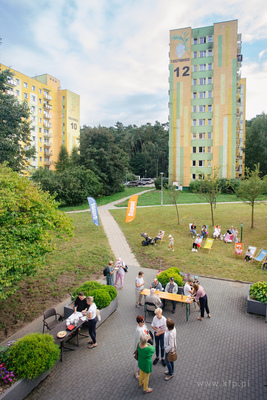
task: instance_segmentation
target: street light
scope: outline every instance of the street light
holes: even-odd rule
[[[163,206],[163,177],[164,173],[162,172],[160,173],[161,177],[161,206]]]
[[[240,238],[241,242],[242,244],[243,232],[243,223],[241,223],[241,240]]]

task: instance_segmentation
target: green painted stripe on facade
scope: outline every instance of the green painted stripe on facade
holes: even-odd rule
[[[213,132],[213,126],[211,125],[206,125],[202,126],[191,126],[191,133],[196,133],[209,132]]]
[[[206,26],[208,27],[196,28],[191,30],[191,34],[192,38],[196,37],[209,36],[214,34],[214,26]]]
[[[214,76],[214,71],[212,70],[205,70],[207,71],[202,71],[192,72],[191,77],[194,78],[212,77]]]
[[[184,83],[182,81],[180,84],[180,94],[179,98],[180,106],[180,111],[179,115],[177,112],[177,118],[180,118],[181,115],[182,117],[183,113],[183,96],[184,98],[183,87]],[[178,98],[178,95],[177,96]]]
[[[237,60],[235,57],[232,61],[232,132],[231,153],[231,179],[235,178],[235,170],[236,150],[236,112],[237,92],[236,90],[237,86]]]
[[[223,46],[223,39],[222,35],[219,35],[218,38],[218,67],[222,67],[222,60],[223,48],[222,50]]]
[[[221,91],[221,104],[224,105],[225,103],[225,74],[221,74],[221,89],[220,87]]]
[[[220,105],[216,105],[215,110],[215,119],[214,117],[215,123],[215,127],[214,142],[215,146],[219,146],[220,127]]]
[[[170,90],[169,99],[169,175],[170,179],[172,179],[173,173],[173,69],[174,69],[172,64],[170,64],[170,68],[169,87],[169,92]]]
[[[214,59],[214,57],[212,56],[206,56],[208,57],[196,58],[191,58],[191,65],[205,64],[212,63],[213,63]]]
[[[213,105],[213,98],[207,98],[203,99],[192,99],[191,101],[191,105]]]
[[[180,82],[177,82],[177,89],[176,87],[177,93],[177,102],[176,109],[177,115],[176,113],[177,120],[180,116]]]

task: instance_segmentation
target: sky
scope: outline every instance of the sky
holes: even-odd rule
[[[238,33],[242,33],[242,49],[243,59],[241,76],[247,78],[247,96],[246,119],[250,119],[263,112],[267,112],[267,0],[225,0],[218,4],[209,0],[189,0],[185,1],[171,0],[6,0],[0,0],[0,35],[2,42],[0,49],[0,62],[28,76],[34,76],[46,73],[60,80],[62,89],[68,89],[80,95],[81,125],[96,126],[113,126],[119,121],[126,126],[132,124],[139,126],[148,122],[153,124],[157,121],[164,123],[168,122],[169,30],[192,26],[194,28],[213,25],[213,23],[238,19]]]

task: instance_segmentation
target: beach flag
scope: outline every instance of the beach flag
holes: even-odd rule
[[[132,222],[134,220],[136,213],[136,209],[138,197],[138,195],[134,195],[129,199],[128,204],[126,216],[125,222]]]
[[[99,226],[99,219],[98,215],[97,206],[95,199],[91,197],[87,197],[88,202],[90,207],[93,223],[97,226]]]

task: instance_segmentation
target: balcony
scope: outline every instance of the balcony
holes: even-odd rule
[[[43,126],[47,128],[52,128],[52,124],[49,122],[45,120],[43,122]]]
[[[43,97],[47,100],[52,100],[52,95],[51,97],[48,93],[44,92],[43,95]]]
[[[10,78],[8,79],[7,80],[7,84],[12,86],[16,86],[17,84],[15,80]]]
[[[49,157],[53,155],[52,152],[53,151],[47,151],[45,148],[44,151],[44,155],[47,157]]]
[[[44,131],[43,136],[45,137],[52,138],[52,134],[50,133],[45,133]]]
[[[44,108],[50,110],[52,110],[52,106],[50,104],[46,103],[44,103]]]
[[[52,161],[48,160],[44,160],[44,165],[52,165]]]
[[[46,147],[52,147],[52,143],[50,141],[48,142],[44,142],[43,146]]]
[[[47,113],[49,112],[44,112],[43,116],[44,114],[44,118],[49,119],[53,118],[52,117],[51,114]]]

